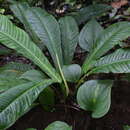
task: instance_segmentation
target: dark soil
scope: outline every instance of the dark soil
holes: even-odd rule
[[[54,121],[58,120],[67,122],[68,124],[73,126],[73,130],[123,130],[123,125],[129,125],[130,123],[130,83],[122,81],[115,84],[112,91],[112,103],[111,108],[107,115],[100,119],[92,119],[89,113],[81,110],[76,110],[73,108],[67,108],[65,112],[65,107],[56,107],[56,111],[54,112],[46,112],[40,107],[33,108],[30,112],[25,115],[20,119],[9,129],[7,130],[24,130],[27,128],[37,128],[38,130],[42,130],[49,124]]]

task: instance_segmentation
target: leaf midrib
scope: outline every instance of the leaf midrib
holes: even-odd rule
[[[102,65],[95,66],[96,68],[94,69],[99,69],[100,68],[109,66],[114,64],[118,64],[124,62],[122,63],[127,62],[129,62],[130,60],[130,59],[122,59],[120,60],[116,62],[116,61],[108,64],[106,63]]]
[[[49,37],[48,37],[50,42],[51,42],[52,47],[54,45],[52,44],[54,40],[52,39],[51,35],[48,31],[47,27],[46,27],[44,22],[42,22],[43,20],[39,17],[40,16],[36,14],[38,13],[34,13],[36,12],[32,10],[32,11],[41,22],[41,23],[45,29],[45,31]],[[55,47],[50,49],[53,49],[56,54],[55,53],[55,58],[57,53],[58,56],[56,49],[54,49]],[[44,43],[43,39],[44,38],[39,38],[43,41]],[[46,15],[48,16],[54,18],[50,15]],[[59,55],[58,58],[59,60]]]
[[[107,44],[105,43],[110,43],[108,42],[112,40],[110,39],[114,36],[115,36],[116,33],[120,31],[117,31],[112,34],[114,35],[112,35],[104,42],[102,43],[104,44],[99,44],[101,46],[98,47],[97,45],[97,49],[95,49],[94,54],[93,52],[92,57],[94,57],[100,49],[101,48],[105,47],[103,46]],[[98,40],[97,42],[96,44],[99,45],[97,44],[98,42]],[[121,28],[120,30],[122,30]]]
[[[8,103],[10,104],[6,106],[0,113],[0,115],[5,111],[16,101],[23,96],[27,94],[25,93],[29,93],[27,92],[30,91],[30,90],[35,88],[36,87],[41,86],[39,85],[45,84],[45,81],[43,81],[33,86],[33,82],[31,82],[29,83],[31,84],[32,83],[32,87],[31,87],[23,92],[19,95],[13,100],[12,99],[11,103]],[[50,84],[51,84],[52,80],[46,80],[46,83],[49,83],[49,81],[51,81]],[[28,82],[27,84],[24,85],[26,85],[29,84]],[[14,89],[14,88],[13,87],[13,89]]]
[[[90,66],[92,61],[96,59],[97,58],[94,58],[97,53],[100,49],[101,48],[105,47],[103,46],[107,44],[105,43],[108,43],[112,37],[116,35],[117,32],[121,32],[119,31],[123,29],[121,27],[120,29],[113,33],[113,35],[110,35],[112,36],[108,38],[103,44],[99,44],[99,48],[98,46],[94,49],[92,54],[90,56],[88,60],[86,60],[86,66]],[[97,46],[98,44],[97,45],[98,41],[98,39],[96,42]],[[102,33],[103,33],[103,32],[102,31]],[[97,49],[96,50],[96,48],[97,48]]]
[[[27,48],[23,46],[21,46],[23,45],[19,43],[21,42],[19,42],[14,39],[9,35],[5,33],[0,31],[0,33],[1,33],[6,36],[10,38],[10,39],[16,43],[18,43],[18,45],[19,45],[32,55],[34,58],[35,56],[36,61],[37,61],[45,68],[46,68],[47,71],[54,77],[55,77],[55,80],[56,78],[58,82],[59,82],[59,78],[58,80],[57,77],[54,75],[53,74],[47,66],[42,63],[39,59],[40,58],[38,58]],[[42,67],[41,69],[44,71]],[[16,29],[17,29],[17,28],[16,27]],[[31,42],[31,41],[30,40],[30,42]],[[32,41],[32,43],[33,43],[33,42]],[[36,47],[37,47],[37,46],[36,45]],[[43,54],[43,56],[44,56],[44,55]]]

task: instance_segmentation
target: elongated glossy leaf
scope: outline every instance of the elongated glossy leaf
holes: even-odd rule
[[[99,72],[107,73],[111,72],[116,73],[129,73],[130,71],[130,51],[128,48],[127,50],[123,49],[120,49],[115,52],[100,59],[96,61],[95,65],[96,69],[95,67],[92,71],[94,73],[101,73]]]
[[[41,82],[40,82],[36,84],[32,83],[32,82],[20,85],[15,87],[11,89],[10,89],[4,93],[3,92],[0,96],[0,129],[5,129],[9,128],[12,124],[14,124],[16,120],[24,114],[29,108],[32,104],[37,98],[41,91],[42,91],[48,86],[54,82],[51,80],[46,80]]]
[[[69,125],[65,123],[60,121],[56,121],[52,123],[46,128],[44,129],[47,130],[72,130],[72,127],[68,126]]]
[[[19,20],[23,23],[25,22],[24,13],[23,11],[26,11],[29,7],[28,3],[24,2],[16,2],[10,6],[11,11],[12,11]]]
[[[24,79],[34,82],[38,82],[43,80],[47,78],[42,72],[35,70],[30,70],[28,71],[27,71],[20,76],[20,79]]]
[[[30,8],[29,7],[28,3],[24,2],[16,2],[10,6],[10,8],[11,10],[20,21],[21,22],[22,22],[26,30],[29,34],[32,39],[35,43],[40,43],[40,41],[35,33],[31,28],[25,16],[26,10]]]
[[[53,68],[47,59],[43,54],[41,50],[33,43],[25,32],[19,28],[18,28],[11,23],[6,16],[2,15],[0,15],[0,42],[6,46],[10,48],[14,49],[19,53],[23,54],[23,55],[31,60],[44,71],[52,78],[59,82],[61,81],[60,77],[58,73],[57,74],[54,68]]]
[[[94,19],[93,19],[87,23],[83,28],[80,33],[79,38],[79,44],[81,48],[89,52],[94,48],[94,44],[99,36],[100,36],[102,31],[103,31],[103,29],[99,23]]]
[[[124,40],[125,39],[129,36],[130,36],[130,22],[118,22],[120,23],[116,23],[110,26],[102,32],[102,34],[97,40],[95,44],[95,48],[93,49],[91,53],[85,61],[82,68],[83,68],[83,72],[85,73],[91,68],[94,61],[103,55],[109,50],[111,49],[116,45],[120,43],[120,41]]]
[[[65,16],[65,17],[60,18],[59,22],[61,31],[62,47],[63,49],[62,48],[63,52],[63,59],[64,65],[67,65],[71,63],[74,55],[75,49],[77,45],[78,41],[78,36],[79,32],[78,30],[78,26],[74,18],[69,16]]]
[[[93,4],[95,5],[91,5],[84,8],[82,8],[78,11],[73,13],[71,13],[71,17],[72,15],[76,20],[78,24],[81,24],[87,21],[87,20],[91,20],[90,19],[101,15],[105,12],[111,9],[112,9],[112,7],[105,4]]]
[[[95,118],[99,118],[105,115],[108,111],[110,107],[111,101],[111,93],[112,81],[108,80],[92,80],[85,82],[79,89],[77,95],[77,99],[78,103],[82,109],[90,111],[92,111],[92,117]]]
[[[39,8],[31,8],[27,10],[26,14],[26,18],[28,22],[30,25],[30,26],[40,39],[45,45],[47,47],[56,66],[57,68],[58,61],[56,60],[59,60],[60,65],[62,66],[63,62],[62,59],[63,61],[61,46],[60,30],[59,25],[55,18],[54,17],[43,10]],[[58,57],[58,59],[56,58]]]
[[[81,75],[81,67],[77,64],[72,64],[70,65],[66,66],[68,65],[64,66],[63,66],[62,70],[66,80],[70,82],[74,82],[78,81]]]

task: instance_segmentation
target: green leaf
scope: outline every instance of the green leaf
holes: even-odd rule
[[[1,67],[0,68],[0,72],[4,70],[9,70],[7,71],[11,70],[23,72],[30,70],[34,69],[33,68],[31,65],[27,64],[20,63],[16,62],[11,62]]]
[[[123,130],[130,130],[130,126],[126,125],[124,127],[123,125]]]
[[[103,30],[103,29],[99,23],[94,19],[93,19],[87,23],[83,28],[80,33],[79,38],[79,44],[81,48],[89,52],[94,48],[94,45],[97,39],[101,34]]]
[[[31,60],[38,66],[46,73],[52,78],[58,82],[61,82],[61,79],[59,75],[51,65],[40,49],[33,43],[25,32],[19,28],[15,26],[10,22],[6,16],[2,15],[0,15],[0,42],[6,46],[12,49],[14,49],[19,53],[23,54],[23,55]]]
[[[129,73],[130,71],[130,49],[118,49],[117,51],[113,53],[103,57],[101,59],[97,60],[94,66],[95,67],[97,68],[91,69],[93,70],[89,73],[107,73],[111,72],[116,73]]]
[[[86,73],[89,69],[93,67],[93,65],[94,61],[98,59],[108,51],[114,47],[115,45],[119,44],[119,42],[125,39],[129,36],[130,36],[130,22],[120,22],[116,23],[110,26],[101,33],[103,34],[99,36],[101,37],[99,37],[94,45],[95,45],[92,51],[88,57],[85,61],[82,68],[84,73]]]
[[[5,65],[6,66],[0,67],[0,93],[6,91],[11,88],[17,85],[19,85],[27,82],[26,80],[22,79],[20,79],[20,76],[26,71],[32,69],[32,68],[29,64],[25,64],[13,62],[10,63]]]
[[[8,90],[9,89],[17,85],[19,85],[25,83],[26,83],[26,81],[18,78],[21,76],[21,72],[20,72],[13,70],[5,70],[1,72],[0,73],[0,93],[1,93]]]
[[[19,20],[23,23],[25,22],[24,11],[26,11],[29,7],[28,3],[24,2],[15,2],[14,4],[10,5],[10,8],[11,10]]]
[[[64,66],[63,66],[62,70],[66,80],[70,82],[74,82],[78,81],[81,75],[81,67],[77,64],[72,64],[70,65],[66,66],[68,65]]]
[[[30,26],[30,25],[27,20],[25,16],[26,10],[30,8],[28,4],[29,3],[23,2],[15,2],[14,4],[10,5],[10,7],[11,11],[15,14],[14,15],[20,20],[21,24],[22,22],[26,30],[29,34],[32,40],[36,43],[40,43],[40,40],[39,39],[33,30]]]
[[[42,72],[35,70],[30,70],[28,71],[27,71],[20,76],[20,79],[24,79],[34,82],[42,81],[42,80],[47,78]]]
[[[7,55],[13,52],[11,51],[13,50],[11,50],[7,48],[4,47],[0,48],[0,56],[3,55]]]
[[[0,95],[0,129],[6,129],[8,128],[15,123],[15,121],[19,119],[22,115],[26,113],[29,108],[31,107],[32,103],[36,100],[40,93],[41,92],[48,86],[52,84],[54,82],[51,80],[47,80],[37,83],[32,83],[32,82],[20,85],[8,90]]]
[[[46,128],[44,129],[46,130],[72,130],[72,127],[69,126],[65,123],[60,121],[56,121],[52,123]]]
[[[45,45],[48,49],[50,53],[52,58],[53,58],[53,63],[54,61],[55,65],[60,73],[64,83],[66,87],[66,92],[68,96],[69,90],[67,83],[65,78],[63,74],[61,68],[63,65],[63,59],[61,45],[61,37],[60,28],[58,23],[55,18],[51,15],[49,14],[45,11],[39,8],[29,8],[26,13],[26,17],[28,21],[30,24],[31,28],[35,31],[37,35]]]
[[[95,5],[91,5],[84,8],[81,8],[79,11],[71,13],[70,15],[74,17],[79,25],[80,24],[81,24],[91,19],[92,18],[99,16],[111,9],[112,9],[112,7],[105,4],[93,4]]]
[[[58,59],[60,64],[62,67],[63,62],[62,59],[63,61],[62,52],[61,45],[60,30],[59,25],[55,18],[51,15],[49,14],[45,11],[39,8],[31,8],[27,10],[26,15],[25,15],[27,20],[30,25],[30,26],[40,39],[45,45],[49,51],[53,60],[53,63],[54,61],[56,68],[58,65]]]
[[[61,30],[62,47],[63,49],[63,61],[65,65],[67,65],[71,63],[73,58],[74,54],[78,41],[78,35],[79,33],[78,26],[74,18],[69,16],[65,16],[65,17],[60,18],[59,22]]]
[[[53,108],[55,104],[55,94],[52,88],[50,87],[46,87],[48,88],[45,88],[43,92],[39,95],[39,101],[42,106],[44,110],[49,111],[53,110]]]
[[[130,73],[128,73],[124,74],[121,78],[121,80],[124,80],[130,82]]]
[[[90,111],[92,111],[92,117],[95,118],[99,118],[104,116],[108,111],[110,107],[111,101],[111,93],[112,81],[108,80],[92,80],[85,82],[79,89],[77,95],[77,99],[78,103],[82,109]]]
[[[76,0],[65,0],[66,5],[67,4],[71,4],[70,5],[74,6],[74,5],[76,2]]]

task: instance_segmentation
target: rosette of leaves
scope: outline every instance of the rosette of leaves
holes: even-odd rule
[[[101,26],[95,19],[90,20],[83,28],[79,35],[79,28],[74,18],[70,16],[65,16],[58,19],[58,20],[53,16],[44,10],[40,8],[29,7],[24,13],[26,21],[31,29],[34,33],[42,42],[47,49],[51,56],[51,63],[48,58],[35,43],[29,36],[25,31],[15,26],[5,15],[0,15],[0,43],[1,43],[9,48],[16,50],[20,54],[29,59],[37,66],[37,69],[28,66],[28,69],[22,65],[16,64],[3,67],[0,70],[1,76],[5,76],[5,82],[7,77],[13,72],[13,76],[11,78],[10,83],[16,81],[12,86],[8,85],[4,91],[4,85],[0,86],[2,89],[0,96],[0,129],[6,129],[13,125],[17,119],[18,119],[32,108],[33,103],[41,94],[45,98],[44,91],[45,89],[56,83],[59,84],[59,87],[63,88],[66,96],[70,95],[69,86],[69,82],[75,83],[77,87],[79,87],[77,94],[77,101],[81,108],[85,110],[92,111],[92,118],[99,118],[105,115],[108,111],[110,107],[111,101],[111,90],[113,81],[109,80],[91,80],[87,81],[86,79],[90,74],[105,73],[130,73],[130,50],[120,48],[113,52],[107,53],[110,50],[117,45],[123,40],[130,36],[130,22],[120,22],[109,26],[108,28],[104,29]],[[73,59],[75,51],[78,41],[81,48],[88,52],[88,54],[81,68],[79,64],[74,64]],[[55,94],[51,91],[46,90],[45,92],[51,94]],[[44,102],[44,98],[40,97],[40,103],[43,99],[43,104],[48,102]],[[8,71],[9,75],[4,73]],[[52,100],[49,100],[49,103],[52,101]],[[50,96],[53,98],[54,96]]]

